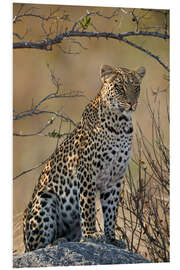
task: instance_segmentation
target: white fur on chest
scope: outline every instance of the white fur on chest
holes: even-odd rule
[[[108,187],[115,185],[124,175],[129,162],[131,146],[132,139],[131,135],[127,137],[123,136],[125,137],[119,141],[112,141],[112,143],[107,145],[108,146],[104,147],[104,151],[100,160],[101,166],[101,168],[97,175],[96,183],[97,189],[102,190],[106,189]]]

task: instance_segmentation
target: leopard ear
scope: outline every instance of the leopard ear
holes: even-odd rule
[[[143,67],[141,67],[137,69],[136,72],[138,78],[140,82],[140,84],[146,72],[145,68]]]
[[[101,79],[103,82],[111,76],[114,70],[114,68],[108,65],[102,65],[100,69],[100,73]]]

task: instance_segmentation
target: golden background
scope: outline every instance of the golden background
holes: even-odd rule
[[[146,74],[143,80],[141,93],[138,107],[133,117],[135,129],[138,121],[146,136],[151,137],[150,117],[147,108],[147,102],[146,95],[147,92],[152,105],[155,109],[160,107],[162,124],[165,131],[166,140],[169,140],[169,131],[166,116],[166,105],[168,97],[167,91],[160,91],[167,88],[168,84],[165,78],[169,74],[156,60],[139,50],[117,40],[100,38],[76,38],[76,41],[80,42],[82,46],[65,39],[60,46],[62,47],[54,46],[52,51],[39,50],[33,49],[14,49],[13,54],[13,109],[19,112],[24,111],[31,108],[32,102],[36,104],[43,98],[56,90],[50,78],[50,74],[47,64],[53,69],[57,77],[59,77],[62,85],[62,91],[73,92],[83,92],[85,97],[81,97],[61,99],[55,99],[44,104],[41,109],[47,109],[53,111],[57,111],[73,119],[73,121],[78,122],[85,106],[91,98],[95,96],[98,90],[101,86],[99,72],[101,64],[108,64],[114,66],[120,66],[135,69],[143,65],[146,69]],[[35,166],[48,157],[55,150],[57,139],[39,135],[26,137],[14,136],[13,147],[13,169],[14,177],[20,173]],[[42,168],[38,168],[14,180],[13,193],[14,235],[14,243],[13,248],[19,253],[23,252],[22,233],[22,214],[32,196],[33,189]],[[135,26],[129,15],[129,9],[123,9],[116,18],[108,19],[97,16],[92,16],[92,22],[98,31],[103,32],[121,32],[134,31]],[[66,27],[70,28],[81,16],[85,15],[87,10],[92,11],[99,10],[104,16],[111,16],[115,8],[67,6],[59,6],[58,16],[68,15],[68,20],[60,22],[59,31],[65,31]],[[154,37],[136,36],[128,39],[158,55],[167,66],[169,58],[169,45],[168,41]],[[21,22],[15,23],[13,31],[23,36],[25,32],[25,40],[31,40],[36,41],[41,40],[45,37],[41,27],[41,21],[34,17],[24,17]],[[14,132],[23,134],[34,133],[39,130],[47,123],[52,116],[45,114],[14,120]],[[48,17],[50,10],[57,9],[57,6],[49,5],[39,5],[25,4],[23,11],[33,7],[39,8],[34,12]],[[155,12],[150,15],[145,16],[141,27],[143,27],[143,22],[147,26],[155,25],[156,26],[162,24],[162,18],[160,13]],[[54,123],[44,134],[58,128],[60,124],[60,119],[56,119]],[[20,4],[14,4],[13,9],[13,16],[15,16],[20,8]],[[155,99],[153,92],[160,92],[160,105]],[[63,124],[60,132],[64,132],[68,130],[67,125]],[[55,31],[55,25],[51,20],[53,30]],[[144,11],[136,10],[137,15]],[[88,31],[96,31],[92,28],[88,28]],[[19,41],[15,36],[14,41]],[[63,52],[71,51],[72,54]],[[48,28],[48,23],[44,25]]]

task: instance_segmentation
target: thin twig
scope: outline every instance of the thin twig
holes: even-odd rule
[[[14,132],[13,135],[14,136],[24,137],[33,136],[41,135],[43,131],[49,127],[52,123],[51,120],[49,124],[48,122],[43,128],[38,131],[34,133],[25,134],[19,133]]]
[[[13,18],[13,23],[15,23],[21,21],[20,19],[26,17],[34,17],[39,19],[43,21],[48,21],[53,19],[58,20],[63,20],[67,19],[67,17],[63,15],[62,17],[57,16],[53,15],[58,11],[59,11],[60,8],[55,9],[53,12],[50,12],[50,15],[46,17],[39,14],[34,14],[33,15],[32,10],[29,12],[26,11],[26,12],[22,14],[18,14],[21,12],[17,12],[19,13]]]
[[[29,169],[25,170],[19,174],[14,177],[13,180],[15,180],[20,177],[23,176],[23,175],[28,173],[40,167],[46,163],[48,161],[49,157],[40,163]]]
[[[15,109],[14,112],[13,120],[17,120],[21,119],[25,117],[30,117],[28,116],[43,114],[43,113],[55,115],[55,116],[59,117],[64,120],[67,121],[71,122],[75,127],[76,125],[76,123],[71,119],[70,118],[58,113],[58,112],[44,110],[40,110],[39,107],[46,101],[51,99],[62,98],[67,98],[80,97],[84,96],[81,92],[73,93],[67,93],[60,95],[57,94],[57,93],[59,89],[59,84],[55,78],[54,79],[53,74],[51,74],[51,78],[57,88],[57,91],[48,95],[43,98],[35,105],[33,105],[31,109],[23,112],[17,113]]]

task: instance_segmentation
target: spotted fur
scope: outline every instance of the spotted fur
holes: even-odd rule
[[[110,66],[104,65],[101,69],[102,88],[98,92],[96,97],[87,105],[82,115],[81,121],[71,134],[58,147],[49,160],[41,173],[37,184],[34,190],[32,198],[24,214],[24,237],[25,251],[29,251],[44,247],[61,238],[71,241],[76,241],[89,239],[101,239],[102,236],[96,231],[96,210],[95,203],[97,190],[100,190],[100,198],[104,219],[104,236],[105,241],[116,244],[118,243],[115,237],[115,223],[117,214],[122,180],[124,176],[129,161],[133,134],[133,127],[131,118],[131,114],[136,108],[138,99],[140,92],[140,84],[146,70],[142,67],[135,71],[131,71],[124,68],[114,68]]]

